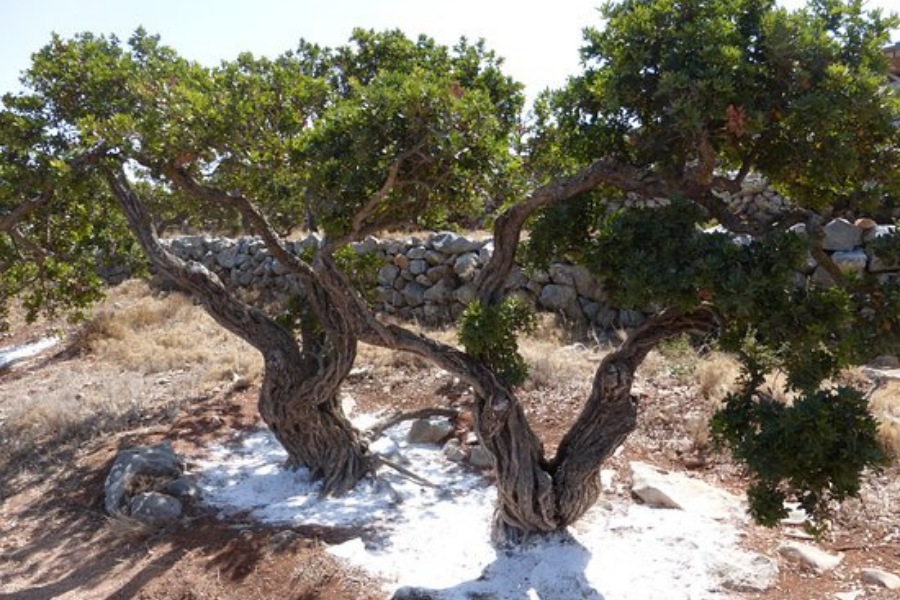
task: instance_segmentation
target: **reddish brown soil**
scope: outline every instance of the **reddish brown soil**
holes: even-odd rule
[[[377,580],[338,562],[323,550],[325,544],[342,542],[358,535],[359,531],[318,528],[295,528],[292,542],[275,545],[273,537],[285,530],[264,527],[236,517],[224,522],[200,507],[190,507],[190,518],[178,526],[154,533],[134,529],[124,521],[108,519],[102,511],[103,480],[118,449],[170,439],[177,451],[189,457],[214,440],[223,440],[230,432],[260,425],[255,406],[255,388],[237,393],[221,393],[189,407],[173,421],[132,430],[108,438],[90,440],[71,454],[67,463],[40,463],[18,470],[6,468],[0,498],[0,600],[100,599],[189,600],[248,600],[252,599],[323,600],[384,598]],[[860,519],[845,514],[836,524],[834,534],[820,544],[827,550],[844,552],[844,563],[832,573],[817,575],[783,560],[778,586],[762,594],[735,594],[745,598],[806,600],[835,598],[834,593],[862,589],[865,599],[897,598],[896,593],[866,585],[860,579],[859,569],[873,565],[900,574],[900,539],[897,534],[898,502],[889,512]],[[724,456],[705,455],[693,445],[683,417],[696,405],[694,391],[665,378],[643,382],[641,427],[608,466],[618,471],[620,481],[627,480],[627,462],[638,458],[674,470],[691,466],[693,474],[739,493],[744,485],[740,472]],[[439,371],[408,366],[386,375],[364,372],[351,376],[347,389],[362,410],[396,410],[438,405],[464,406],[472,400],[466,387]],[[523,401],[536,429],[547,441],[548,452],[557,443],[587,390],[588,381],[560,389],[537,389],[523,394]],[[776,557],[776,547],[787,538],[784,532],[747,527],[746,546]],[[869,482],[871,494],[886,489],[899,470],[895,467]],[[61,368],[50,363],[39,363],[28,368]]]

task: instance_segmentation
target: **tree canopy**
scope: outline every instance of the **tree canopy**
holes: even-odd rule
[[[348,45],[330,50],[302,40],[297,49],[270,60],[246,54],[211,69],[189,61],[140,29],[127,41],[85,33],[71,39],[53,38],[23,77],[29,92],[4,96],[0,127],[0,300],[20,296],[32,312],[84,307],[102,292],[96,261],[135,261],[141,250],[151,264],[197,296],[220,323],[256,346],[267,360],[260,410],[294,461],[306,463],[332,493],[344,492],[377,462],[341,412],[335,393],[353,363],[357,340],[423,355],[473,384],[476,433],[496,462],[499,496],[494,539],[507,540],[564,527],[583,515],[599,494],[599,466],[636,426],[637,410],[630,392],[636,369],[656,343],[678,334],[716,335],[722,347],[741,356],[745,379],[712,423],[719,439],[750,467],[752,511],[765,523],[778,520],[786,497],[796,497],[815,515],[858,490],[860,473],[883,459],[863,393],[829,384],[842,368],[900,347],[900,285],[895,277],[857,277],[843,273],[822,247],[822,225],[832,215],[866,214],[891,219],[900,198],[900,98],[889,90],[883,46],[898,19],[864,11],[860,0],[816,0],[797,12],[777,8],[771,0],[625,0],[602,7],[603,29],[585,29],[584,70],[562,89],[543,93],[525,122],[522,91],[483,42],[461,41],[451,48],[396,32],[355,31]],[[556,257],[584,264],[602,280],[614,303],[650,312],[648,320],[600,364],[582,412],[550,458],[530,427],[514,390],[527,368],[516,350],[516,332],[529,328],[529,311],[508,298],[506,281],[517,258],[536,266]],[[477,280],[477,296],[460,323],[463,352],[377,318],[338,261],[339,249],[367,235],[406,225],[433,227],[491,213],[496,250]],[[154,225],[178,213],[209,227],[238,222],[261,237],[272,254],[301,281],[308,312],[297,333],[231,295],[203,266],[171,256]],[[794,201],[789,210],[765,222],[748,218],[727,201],[751,177],[762,177]],[[280,235],[310,216],[325,237],[309,256],[291,255]],[[766,372],[783,369],[796,401],[779,405],[760,388]],[[836,284],[826,287],[794,276],[809,255],[827,270]],[[665,199],[664,208],[613,210],[610,203],[628,197]],[[726,230],[715,235],[701,230],[714,222]],[[735,243],[737,233],[752,234],[750,242]]]

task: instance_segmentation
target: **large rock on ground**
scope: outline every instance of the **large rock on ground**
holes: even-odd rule
[[[789,542],[781,545],[778,549],[779,553],[791,560],[797,561],[806,566],[811,568],[817,572],[822,573],[833,569],[843,561],[843,554],[833,555],[811,545],[793,542]]]
[[[448,419],[440,418],[442,419],[418,419],[413,422],[407,437],[407,441],[411,443],[436,444],[440,444],[449,438],[452,434],[454,430],[453,426]]]
[[[769,557],[753,553],[741,552],[735,552],[718,557],[716,562],[711,567],[713,573],[723,588],[740,592],[757,592],[767,590],[773,586],[777,579],[778,573],[777,562]]]
[[[182,516],[182,503],[172,496],[156,492],[146,492],[136,495],[132,500],[130,506],[130,516],[149,525],[156,527],[162,527],[175,522]]]
[[[174,451],[168,441],[154,446],[139,447],[119,452],[105,481],[105,510],[110,515],[120,514],[125,508],[129,498],[144,487],[154,487],[147,482],[158,482],[162,486],[180,477],[182,470]]]
[[[665,472],[651,465],[640,462],[631,462],[630,467],[632,482],[632,493],[647,505],[653,507],[679,509],[705,515],[711,518],[720,520],[733,518],[742,512],[742,504],[740,499],[734,495],[714,487],[702,481],[675,472]]]
[[[862,569],[862,577],[864,581],[892,590],[900,589],[900,576],[889,572],[877,569]]]

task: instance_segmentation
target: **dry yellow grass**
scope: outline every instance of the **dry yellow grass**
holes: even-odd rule
[[[199,368],[203,370],[205,382],[213,383],[239,378],[256,381],[262,374],[262,359],[255,349],[221,327],[200,306],[195,306],[189,297],[175,293],[162,296],[153,296],[144,281],[129,281],[115,289],[84,327],[77,340],[81,349],[98,360],[118,365],[126,369],[146,373],[158,373],[175,370]]]
[[[68,443],[174,416],[181,405],[208,394],[214,387],[256,380],[262,375],[262,360],[254,349],[217,325],[203,310],[181,295],[154,296],[144,282],[131,281],[111,290],[109,296],[68,343],[81,359],[76,361],[55,361],[38,370],[19,373],[4,384],[0,400],[0,462],[35,451],[45,456],[59,450]]]
[[[879,436],[883,445],[891,457],[896,460],[900,458],[900,381],[893,380],[881,385],[872,395],[870,399],[870,407],[879,423]]]

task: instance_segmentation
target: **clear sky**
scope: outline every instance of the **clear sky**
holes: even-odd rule
[[[377,29],[400,28],[413,37],[422,32],[450,45],[463,34],[471,39],[486,38],[489,47],[505,58],[508,71],[525,85],[530,98],[545,87],[557,87],[578,70],[582,27],[600,24],[597,10],[600,0],[188,0],[0,0],[0,93],[19,90],[18,76],[30,64],[30,55],[48,42],[52,31],[67,37],[77,32],[114,33],[124,40],[139,26],[162,36],[162,41],[186,57],[211,66],[244,50],[271,57],[295,47],[300,38],[331,47],[346,42],[354,26]],[[869,0],[869,6],[900,11],[900,0]],[[801,0],[786,0],[789,5],[799,4]]]

